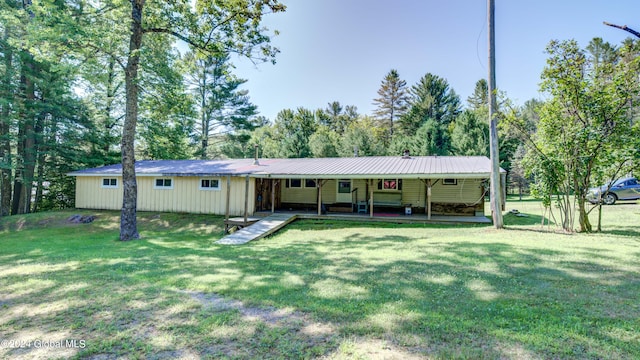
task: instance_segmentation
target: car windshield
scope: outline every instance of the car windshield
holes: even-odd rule
[[[613,186],[624,185],[635,185],[636,183],[635,179],[631,178],[622,178],[624,179],[619,179],[615,181],[612,185],[613,188]]]
[[[622,178],[609,183],[606,183],[599,188],[612,188],[624,182],[629,179],[623,178]]]
[[[619,179],[615,181],[612,185],[612,186],[616,186],[625,182],[628,179]]]

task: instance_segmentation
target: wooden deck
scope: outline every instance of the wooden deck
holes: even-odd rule
[[[277,231],[296,219],[298,216],[297,214],[281,213],[277,213],[266,217],[251,225],[242,228],[234,233],[224,237],[216,242],[216,244],[235,245],[245,244],[251,241],[265,237]]]
[[[312,211],[297,211],[279,211],[275,214],[293,214],[297,215],[297,219],[330,220],[346,220],[360,222],[376,222],[399,223],[412,223],[435,224],[491,224],[491,220],[487,216],[432,215],[430,220],[425,214],[418,214],[406,215],[399,213],[374,213],[374,217],[370,217],[369,214],[362,214],[346,212],[340,213],[341,212],[328,213],[320,215]],[[268,216],[272,213],[263,212],[259,212],[255,215],[262,216]]]
[[[484,216],[456,216],[434,215],[428,220],[425,215],[401,215],[391,214],[375,215],[371,218],[369,215],[353,214],[328,214],[319,216],[316,214],[298,214],[298,219],[306,219],[321,220],[325,219],[338,220],[346,220],[360,222],[381,222],[402,224],[403,223],[438,224],[491,224],[491,220]]]
[[[249,226],[261,220],[261,218],[249,217],[248,217],[245,222],[245,217],[233,217],[235,218],[231,218],[224,221],[225,227],[225,234],[229,234],[231,228],[236,227],[238,228],[236,229],[241,229],[247,226]]]

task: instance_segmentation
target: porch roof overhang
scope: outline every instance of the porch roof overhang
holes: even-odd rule
[[[352,179],[363,179],[367,180],[376,179],[438,179],[446,178],[457,179],[486,179],[490,177],[490,173],[442,173],[440,174],[357,174],[282,174],[251,174],[250,176],[255,178],[270,179],[300,179],[323,180]]]

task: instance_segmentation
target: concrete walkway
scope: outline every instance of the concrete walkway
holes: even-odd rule
[[[216,244],[233,245],[238,245],[247,243],[253,240],[259,239],[274,233],[296,219],[298,215],[296,214],[282,214],[273,214],[253,224],[243,228],[230,235],[224,237],[216,242]]]

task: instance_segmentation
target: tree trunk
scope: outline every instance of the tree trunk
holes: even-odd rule
[[[43,184],[44,175],[45,167],[45,152],[41,151],[38,156],[37,173],[36,171],[37,176],[36,183],[36,189],[34,201],[32,207],[32,212],[38,212],[40,209],[44,193]]]
[[[114,85],[116,80],[115,65],[115,60],[110,57],[108,67],[108,73],[106,93],[107,99],[106,98],[105,117],[104,130],[105,132],[102,140],[103,142],[103,150],[105,155],[108,155],[111,148],[112,139],[111,136],[111,132],[116,123],[116,121],[112,119],[112,114],[113,106],[118,86]]]
[[[28,49],[23,49],[20,54],[21,64],[20,89],[19,89],[21,101],[18,118],[20,122],[18,126],[19,130],[17,153],[18,162],[16,168],[16,175],[14,181],[14,189],[12,209],[12,214],[22,214],[30,212],[31,198],[31,193],[37,153],[35,147],[35,114],[34,110],[35,96],[35,86],[32,78],[36,75],[36,65],[34,57],[29,53]],[[33,18],[33,14],[30,9],[31,4],[31,0],[24,0],[22,4],[23,7]]]
[[[202,79],[200,91],[200,95],[201,127],[202,132],[201,137],[201,148],[200,159],[207,159],[207,154],[209,134],[209,128],[210,124],[209,119],[210,115],[208,114],[207,103],[207,75],[206,66],[202,66]]]
[[[25,51],[21,55],[22,63],[20,82],[20,93],[21,101],[18,118],[20,122],[19,127],[17,153],[18,162],[16,168],[16,175],[14,181],[14,190],[12,208],[12,214],[24,214],[30,211],[32,185],[35,169],[36,156],[35,143],[34,115],[33,110],[35,99],[35,89],[34,84],[31,78],[35,73],[35,62],[32,55]]]
[[[38,212],[43,196],[43,185],[45,168],[46,152],[46,142],[43,135],[47,114],[41,113],[37,120],[35,128],[35,151],[37,155],[36,165],[37,169],[35,173],[36,188],[34,200],[31,211],[34,212]],[[43,95],[42,101],[45,102],[47,98]]]
[[[578,201],[579,217],[580,229],[581,232],[592,232],[592,226],[589,219],[588,214],[586,210],[586,201],[584,197],[585,196],[580,196],[579,200]]]
[[[11,214],[15,215],[19,213],[19,207],[21,195],[23,188],[22,184],[23,174],[22,156],[24,152],[24,141],[22,140],[24,137],[24,131],[23,127],[19,125],[18,128],[16,151],[15,170],[12,199],[11,202]]]
[[[23,162],[24,169],[23,174],[23,180],[19,208],[19,213],[29,213],[31,208],[31,198],[36,164],[37,152],[35,115],[32,108],[35,104],[35,87],[33,81],[27,76],[25,84],[25,95],[27,107],[23,118],[25,132]],[[35,66],[33,57],[28,53],[26,66],[30,74],[35,74]]]
[[[523,186],[520,182],[518,186],[519,192],[519,200],[522,201],[523,195]]]
[[[13,103],[13,94],[11,89],[13,58],[12,50],[7,42],[9,35],[9,30],[5,27],[4,41],[5,45],[4,49],[5,71],[3,82],[3,90],[1,94],[5,100],[0,117],[0,211],[0,216],[7,216],[11,214],[12,176],[12,167],[10,123],[10,107],[6,104]]]
[[[137,186],[135,170],[135,160],[134,147],[138,110],[138,88],[137,79],[139,63],[139,51],[142,45],[142,13],[145,0],[131,0],[132,7],[131,18],[131,29],[129,55],[125,73],[126,103],[126,110],[122,138],[122,159],[123,205],[121,212],[120,240],[127,241],[139,238],[136,215],[137,207]]]
[[[593,160],[590,160],[587,166],[586,172],[584,176],[582,176],[580,180],[576,182],[576,196],[578,203],[579,220],[580,228],[580,232],[592,232],[592,226],[589,218],[589,214],[586,208],[586,204],[587,202],[586,197],[589,186],[589,179],[591,176],[591,169],[593,165]]]

